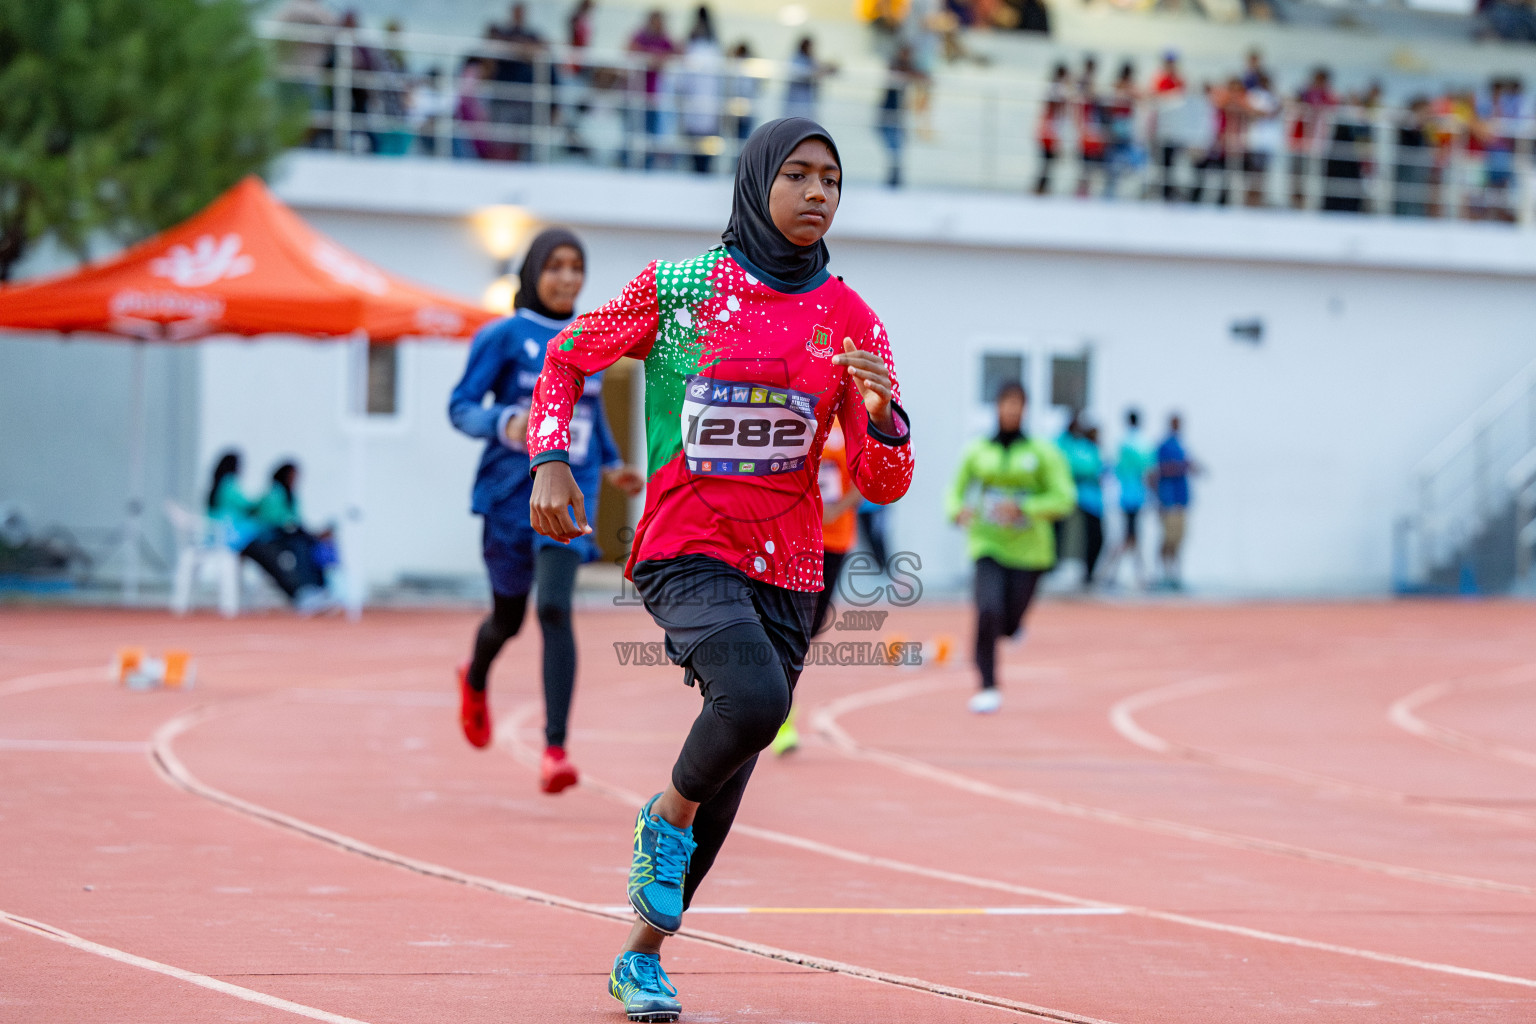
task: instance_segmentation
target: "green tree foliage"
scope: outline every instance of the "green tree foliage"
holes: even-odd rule
[[[128,241],[183,220],[248,173],[258,171],[298,135],[301,123],[285,108],[268,73],[269,50],[251,31],[252,9],[245,0],[0,0],[0,281],[4,281],[31,244],[49,235],[84,259],[90,237],[103,232]]]

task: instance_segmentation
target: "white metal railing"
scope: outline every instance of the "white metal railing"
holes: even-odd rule
[[[1454,557],[1492,520],[1508,513],[1513,502],[1516,521],[1511,556],[1519,578],[1529,570],[1530,545],[1536,538],[1536,528],[1529,525],[1536,516],[1536,362],[1532,362],[1514,376],[1440,442],[1413,470],[1416,510],[1399,528],[1398,573],[1400,585],[1411,586]]]
[[[716,54],[659,58],[635,53],[365,29],[335,29],[266,22],[258,27],[278,52],[277,78],[286,92],[309,103],[310,129],[305,144],[387,156],[413,154],[449,159],[577,162],[726,174],[751,127],[786,112],[792,94],[836,136],[851,181],[889,181],[894,166],[903,184],[1195,203],[1532,223],[1531,123],[1510,118],[1477,120],[1461,105],[1441,112],[1349,105],[1315,108],[1286,101],[1270,119],[1233,103],[1218,134],[1217,110],[1200,94],[1164,99],[1049,92],[1043,83],[1002,68],[940,73],[931,80],[867,67],[811,75],[791,64],[760,59],[729,60]]]

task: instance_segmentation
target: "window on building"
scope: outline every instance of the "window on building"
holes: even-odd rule
[[[1075,357],[1053,356],[1051,362],[1051,405],[1077,411],[1085,409],[1088,403],[1089,359],[1087,354]]]
[[[985,353],[982,357],[982,371],[981,380],[982,386],[981,401],[989,404],[995,402],[999,391],[1004,384],[1011,382],[1025,383],[1025,360],[1023,354],[995,353]]]
[[[365,389],[365,413],[370,416],[393,416],[399,413],[399,348],[397,344],[369,342],[367,349]]]

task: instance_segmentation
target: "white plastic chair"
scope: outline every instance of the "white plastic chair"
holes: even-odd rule
[[[241,560],[239,554],[228,547],[226,525],[192,511],[172,500],[166,500],[165,510],[175,533],[177,553],[170,604],[172,614],[183,615],[190,609],[194,590],[204,570],[211,569],[217,578],[219,611],[226,617],[235,617],[239,613],[241,582]]]

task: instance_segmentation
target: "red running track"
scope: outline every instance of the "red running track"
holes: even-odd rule
[[[994,718],[968,715],[966,666],[810,668],[801,682],[803,749],[759,768],[734,834],[666,959],[691,1022],[1041,1021],[1150,1022],[1536,1021],[1536,634],[1527,605],[1043,605],[1026,647],[1005,649],[1006,708]],[[363,1021],[622,1021],[605,976],[626,928],[622,885],[635,802],[661,786],[699,699],[670,667],[622,668],[611,644],[657,637],[638,611],[580,612],[582,663],[571,748],[587,779],[559,798],[535,792],[537,639],[515,640],[493,677],[499,744],[476,752],[457,733],[451,670],[474,628],[469,613],[375,613],[359,624],[261,617],[229,622],[128,612],[7,611],[0,638],[0,1022]],[[194,691],[130,693],[108,681],[103,665],[120,645],[190,648],[200,668]],[[964,608],[894,612],[885,636],[966,635]]]

